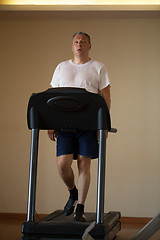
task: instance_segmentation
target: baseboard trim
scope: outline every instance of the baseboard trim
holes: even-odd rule
[[[26,219],[26,214],[22,213],[8,213],[4,212],[3,214],[1,211],[0,215],[0,219],[3,220],[22,220],[22,221]]]
[[[23,213],[4,213],[6,212],[2,213],[1,211],[0,216],[0,220],[14,220],[23,221],[21,222],[26,221],[27,218],[27,214]],[[48,214],[37,214],[39,215],[35,215],[35,219],[42,218],[46,216]]]
[[[147,224],[151,219],[152,218],[146,217],[121,217],[121,223],[124,224]],[[26,219],[27,215],[24,213],[4,213],[6,212],[2,213],[1,211],[0,216],[0,220],[14,220],[23,221],[21,222],[26,221]],[[47,215],[48,214],[38,214],[38,217],[41,218]],[[37,219],[36,215],[35,216]]]

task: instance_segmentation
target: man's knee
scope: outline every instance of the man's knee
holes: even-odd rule
[[[58,157],[57,156],[57,161],[58,169],[62,171],[63,171],[69,168],[69,166],[70,168],[73,160],[73,155],[71,154],[68,155],[62,155]]]
[[[79,170],[89,171],[90,170],[91,158],[90,157],[86,157],[81,155],[79,156],[78,157],[78,166]]]

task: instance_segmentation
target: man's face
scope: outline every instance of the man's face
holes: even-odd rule
[[[77,34],[73,39],[72,46],[72,50],[75,56],[88,56],[89,52],[90,48],[91,50],[91,45],[88,40],[87,36],[79,34]]]

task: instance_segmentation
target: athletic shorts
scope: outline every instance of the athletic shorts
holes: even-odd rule
[[[97,138],[97,131],[78,131],[80,132],[72,133],[64,133],[58,132],[57,141],[57,156],[59,156],[69,154],[73,154],[73,159],[77,159],[77,155],[81,155],[87,157],[91,157],[91,159],[93,159],[98,158],[98,154],[99,146]]]

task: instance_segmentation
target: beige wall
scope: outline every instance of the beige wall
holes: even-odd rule
[[[119,129],[116,135],[110,134],[108,141],[106,189],[105,211],[114,210],[120,210],[123,216],[141,216],[150,217],[159,212],[160,192],[159,188],[160,156],[160,110],[159,106],[160,98],[160,18],[131,15],[107,16],[107,13],[102,16],[95,14],[66,14],[54,15],[53,13],[31,14],[4,14],[0,16],[0,80],[1,84],[0,105],[0,144],[1,148],[0,155],[0,212],[26,212],[27,200],[27,191],[30,149],[30,132],[27,128],[26,118],[27,106],[30,95],[34,92],[42,91],[48,88],[55,67],[59,62],[72,57],[71,46],[71,36],[77,31],[86,31],[92,36],[92,46],[91,57],[102,62],[107,66],[111,82],[112,104],[111,114],[112,120],[112,126]],[[37,196],[37,213],[48,213],[58,208],[63,208],[67,198],[67,192],[57,173],[55,154],[55,144],[50,141],[45,132],[41,132],[40,137]],[[86,204],[86,211],[94,211],[96,203],[96,187],[97,161],[92,161],[92,182]],[[76,171],[76,162],[74,166]]]

